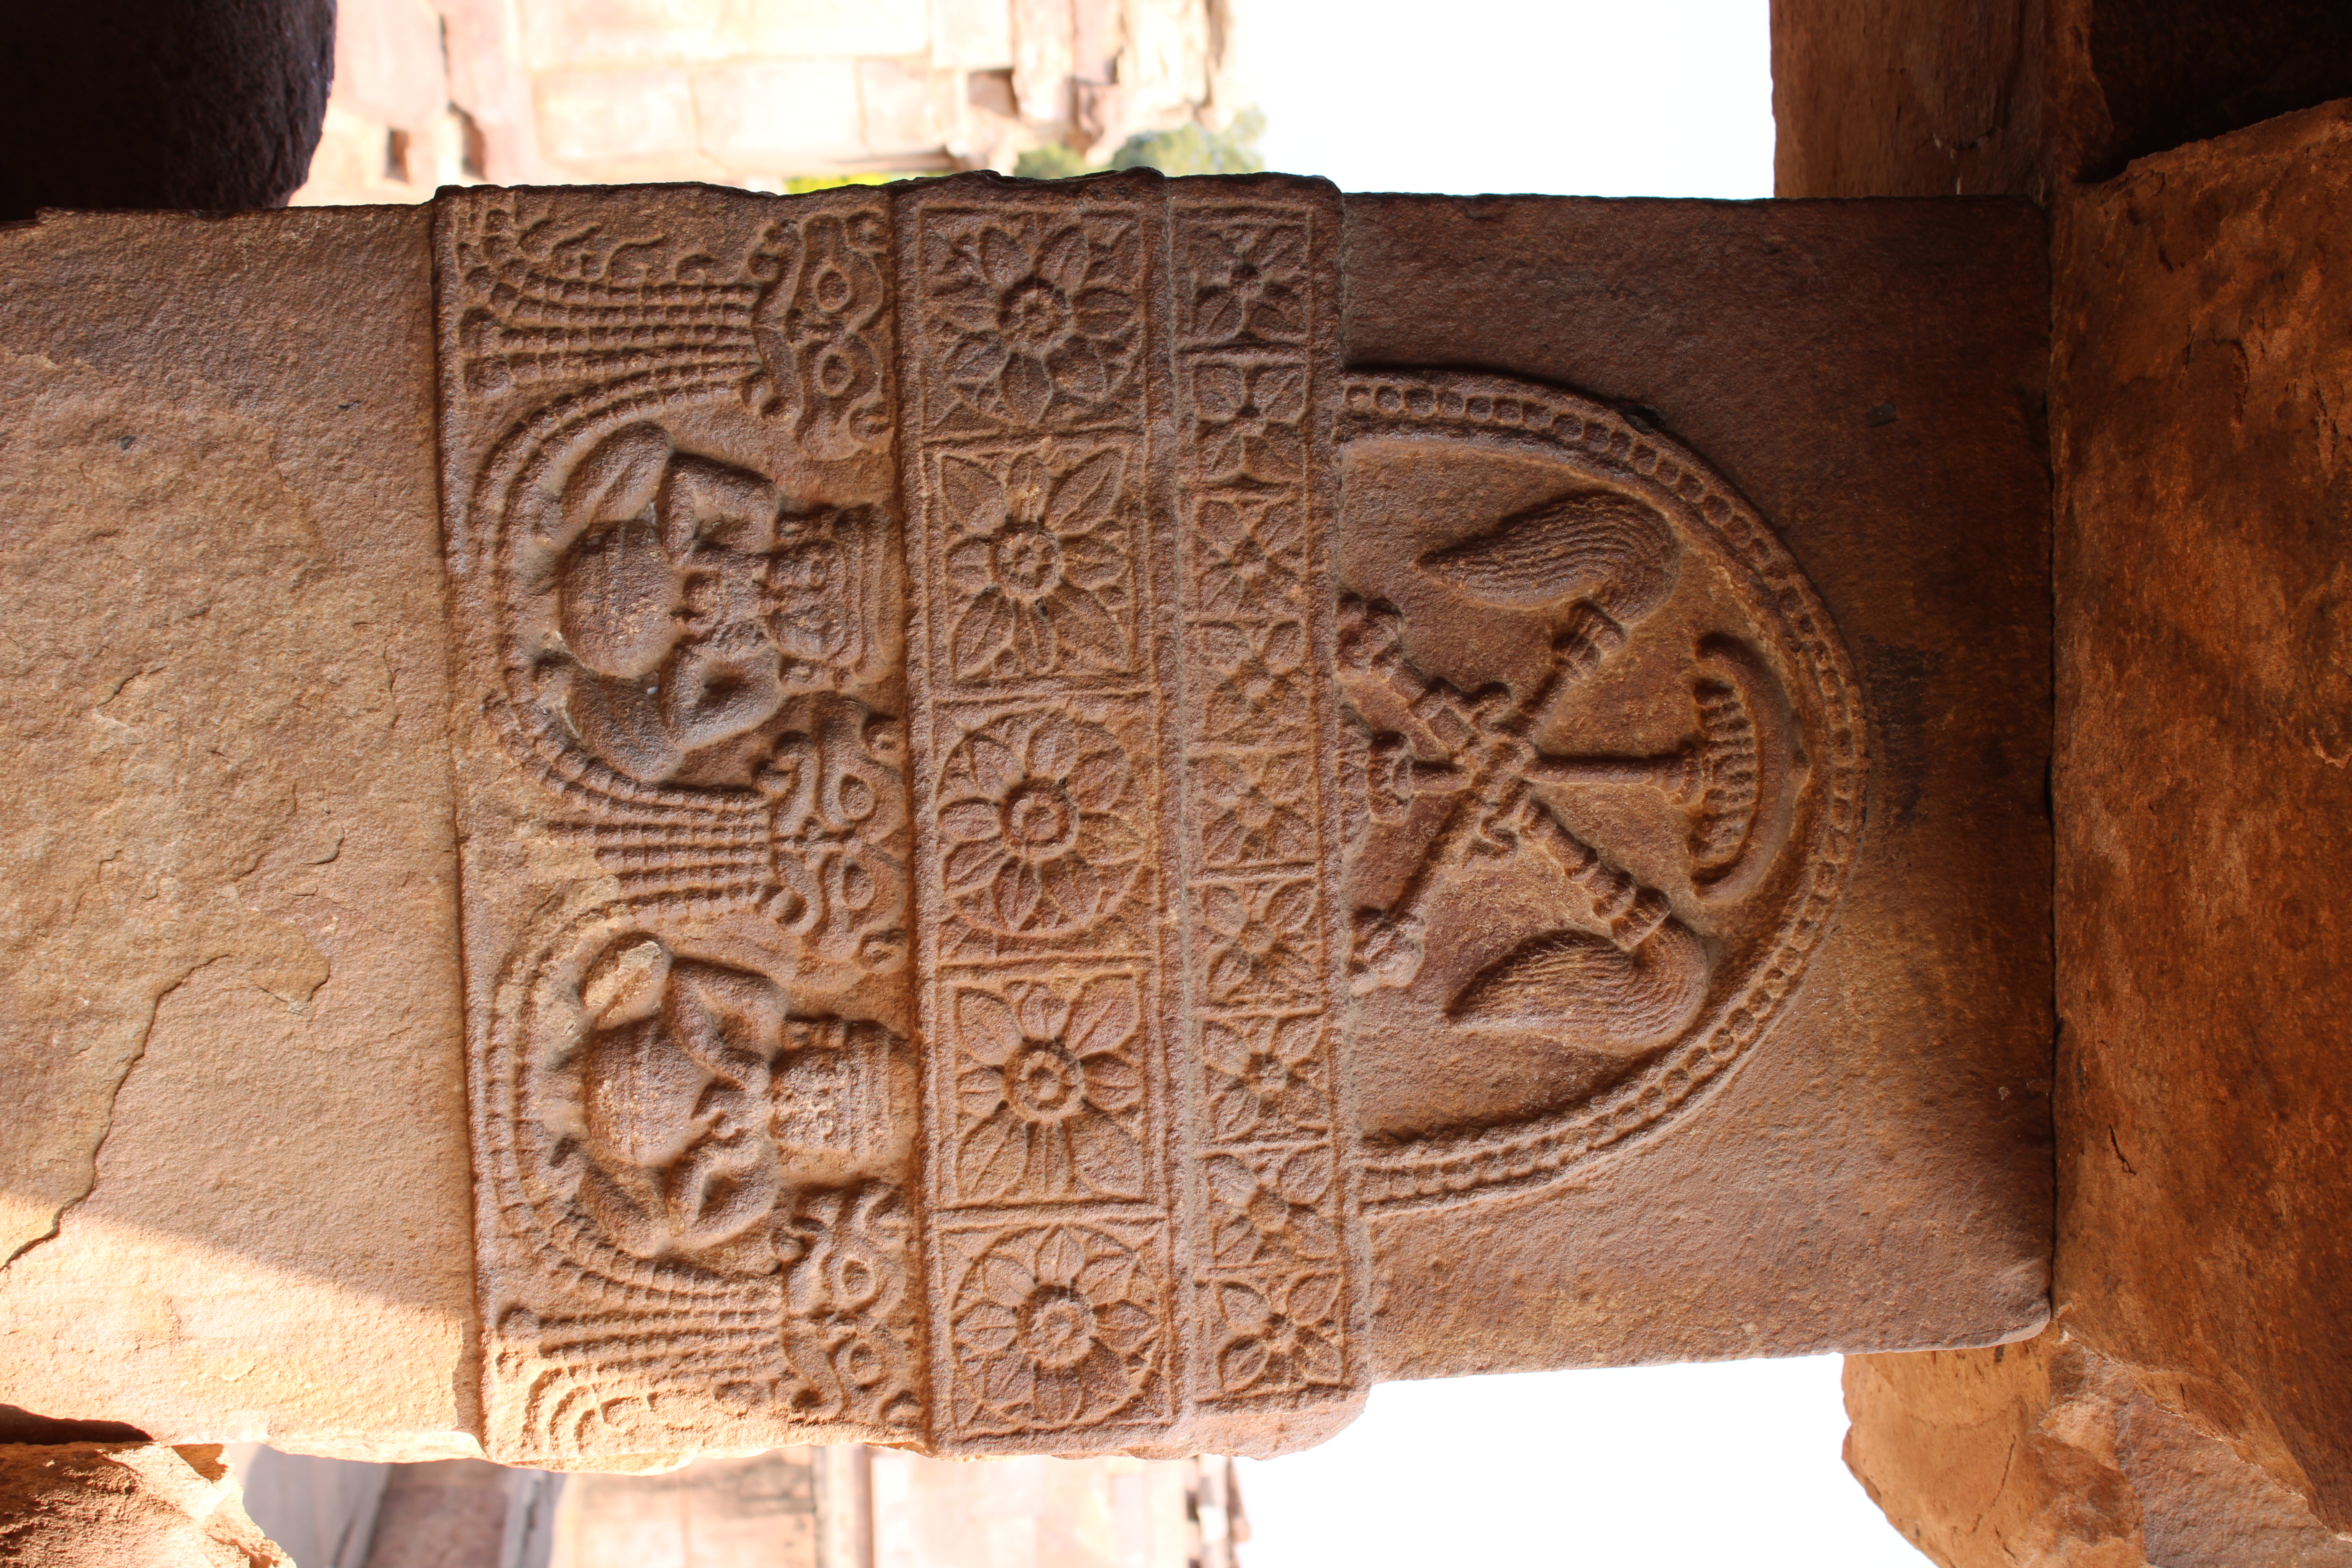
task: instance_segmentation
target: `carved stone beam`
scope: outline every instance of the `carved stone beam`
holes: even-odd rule
[[[1993,249],[1941,216],[1579,204],[1475,205],[1347,202],[1318,182],[1129,175],[1042,185],[967,177],[784,199],[705,189],[445,192],[429,216],[432,395],[441,553],[401,568],[446,585],[447,742],[413,723],[371,752],[445,765],[459,928],[472,1272],[444,1383],[470,1391],[443,1420],[506,1461],[586,1468],[638,1456],[856,1438],[949,1454],[1280,1451],[1329,1434],[1383,1375],[2001,1339],[2041,1321],[2046,1221],[2029,1109],[2046,998],[2046,843],[2037,836],[2039,468],[2014,424],[1969,422],[2032,358],[2035,239],[2000,208]],[[1919,332],[1936,289],[1995,299],[2008,338],[1901,360],[1843,426],[1864,372],[1806,344]],[[1873,447],[1888,395],[1963,431],[1926,489],[1919,447]],[[2023,705],[1972,730],[1946,677],[1988,646]],[[290,253],[323,274],[338,235],[393,255],[397,217],[318,215]],[[44,1296],[104,1202],[10,1266],[22,1302]],[[397,566],[410,537],[320,494],[319,514]],[[1856,277],[1909,253],[1883,308],[1803,279]],[[425,1194],[450,1161],[420,1152],[383,1190]],[[460,1007],[417,967],[409,1005],[428,1020]],[[341,473],[340,435],[271,471]],[[361,1030],[342,1058],[376,1072],[399,1048]],[[197,1441],[127,1395],[100,1413]],[[56,448],[92,473],[136,447],[120,447]],[[1527,375],[1394,368],[1413,361],[1513,366]],[[1728,245],[1747,282],[1696,282]]]

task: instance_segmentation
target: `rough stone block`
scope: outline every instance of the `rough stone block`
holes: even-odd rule
[[[730,5],[719,33],[728,56],[866,57],[920,57],[931,52],[933,18],[929,0],[796,0],[791,5]]]
[[[860,155],[865,148],[854,139],[862,121],[858,62],[845,58],[739,63],[709,68],[694,72],[693,92],[701,151],[730,169],[801,168],[813,157]]]
[[[869,59],[857,62],[858,122],[866,151],[876,158],[931,156],[954,121],[938,115],[942,95],[935,91],[934,76],[922,60],[918,59]]]
[[[237,1500],[236,1483],[215,1448],[75,1443],[53,1446],[0,1446],[0,1565],[21,1568],[293,1568],[290,1561],[247,1517]]]
[[[730,8],[719,0],[515,0],[520,14],[523,64],[533,72],[612,67],[645,67],[723,56],[718,41],[722,15]]]
[[[928,0],[793,0],[787,4],[744,4],[730,0],[521,0],[526,61],[533,70],[702,62],[785,57],[811,58],[924,55],[931,45]]]
[[[1009,69],[1013,64],[1012,8],[1007,0],[932,0],[931,59],[938,67],[971,71]]]
[[[425,0],[339,0],[336,16],[335,101],[338,106],[386,125],[418,131],[436,122],[446,108],[448,98],[441,19]]]
[[[2036,449],[2045,369],[2041,218],[2022,203],[1752,204],[1360,196],[1349,200],[1349,357],[1357,363],[1469,363],[1585,390],[1616,409],[1637,455],[1660,430],[1705,456],[1700,506],[1752,504],[1820,598],[1791,599],[1766,564],[1783,626],[1836,631],[1841,662],[1788,687],[1818,714],[1851,689],[1866,710],[1867,791],[1853,818],[1792,822],[1788,854],[1837,913],[1780,890],[1678,908],[1724,967],[1757,988],[1736,1004],[1711,989],[1700,1019],[1664,1053],[1550,1027],[1507,1041],[1433,1030],[1432,1015],[1396,1014],[1397,1047],[1356,1043],[1358,1117],[1372,1148],[1445,1110],[1473,1130],[1543,1104],[1584,1144],[1548,1187],[1496,1205],[1376,1212],[1375,1358],[1384,1376],[1995,1341],[2039,1323],[2047,1280],[2049,959],[2048,943],[2046,479]],[[1345,555],[1429,602],[1439,584],[1399,570],[1433,531],[1540,497],[1534,471],[1520,491],[1358,488],[1349,467]],[[1709,734],[1707,718],[1666,699],[1681,681],[1737,680],[1702,657],[1676,679],[1656,665],[1633,687],[1601,682],[1567,750],[1659,759]],[[1543,634],[1502,608],[1432,623],[1454,679],[1527,679]],[[1480,891],[1427,938],[1463,955],[1493,951],[1480,927],[1524,896],[1507,864],[1488,860]],[[1636,639],[1657,655],[1693,632],[1759,637],[1714,599],[1664,604]],[[1816,808],[1851,779],[1834,720],[1796,740]],[[1463,1146],[1509,1169],[1563,1147],[1477,1135]],[[1654,796],[1589,794],[1575,806],[1594,827]],[[1637,1158],[1593,1159],[1622,1139],[1643,1146]],[[1525,433],[1496,434],[1496,449],[1533,447]],[[1774,668],[1801,657],[1776,643]]]
[[[2127,1372],[2056,1325],[2032,1342],[1988,1349],[1850,1358],[1845,1374],[1848,1466],[1906,1537],[1944,1568],[2338,1568],[2352,1563],[2352,1544],[2321,1524],[2300,1497],[2267,1471],[2151,1399]]]
[[[43,207],[243,210],[280,205],[299,184],[319,134],[334,65],[335,7],[331,0],[241,0],[238,4],[191,5],[174,0],[106,5],[27,5],[10,8],[5,18],[5,90],[0,90],[0,138],[17,150],[0,171],[0,223],[27,220]]]
[[[2352,1527],[2352,1366],[2338,1321],[2352,1255],[2341,1216],[2352,1201],[2341,1152],[2352,1099],[2341,1064],[2348,953],[2339,881],[2352,839],[2352,659],[2344,622],[2347,487],[2337,415],[2352,364],[2352,300],[2344,274],[2352,235],[2352,109],[2339,103],[2167,153],[2070,198],[2058,212],[2053,426],[2058,470],[2058,922],[2060,1225],[2057,1289],[2075,1332],[2305,1494],[2330,1524]]]
[[[5,830],[0,1028],[13,1108],[0,1142],[6,1226],[0,1302],[7,1403],[47,1414],[122,1420],[158,1438],[279,1441],[363,1456],[470,1448],[468,1159],[463,1124],[446,711],[446,648],[433,472],[427,213],[378,208],[211,220],[175,216],[62,217],[8,232],[0,333],[0,539],[10,674],[0,715],[0,760],[20,788]],[[159,290],[159,257],[185,270]]]

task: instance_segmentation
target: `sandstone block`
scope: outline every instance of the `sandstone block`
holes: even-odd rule
[[[940,144],[951,118],[939,116],[941,95],[935,90],[934,76],[922,60],[867,59],[857,63],[857,88],[860,131],[867,151],[876,157],[922,158]]]
[[[717,0],[521,0],[526,61],[533,70],[721,61],[784,57],[813,58],[924,55],[930,47],[931,25],[927,0],[795,0],[790,5],[738,4]]]
[[[2339,1151],[2352,1100],[2339,1061],[2348,956],[2337,875],[2352,847],[2352,690],[2342,618],[2345,489],[2333,408],[2352,361],[2352,312],[2341,282],[2352,165],[2352,112],[2339,103],[2167,153],[2067,200],[2057,215],[2053,435],[2058,470],[2058,923],[2060,1222],[2057,1289],[2074,1332],[2303,1493],[2331,1525],[2352,1526],[2352,1368],[2338,1324],[2352,1255],[2339,1215],[2352,1200]]]
[[[1852,825],[1787,824],[1817,892],[1840,894],[1815,942],[1816,904],[1766,890],[1676,911],[1750,992],[1653,1058],[1555,1025],[1512,1040],[1437,1029],[1433,1015],[1388,1014],[1394,1047],[1354,1041],[1360,1123],[1371,1145],[1447,1123],[1468,1155],[1523,1106],[1547,1103],[1601,1148],[1639,1139],[1638,1159],[1575,1162],[1560,1181],[1497,1205],[1387,1204],[1372,1226],[1381,1286],[1372,1327],[1384,1376],[1990,1341],[2030,1331],[2044,1311],[2049,1067],[2046,761],[2046,481],[2033,445],[2044,386],[2040,219],[2021,203],[1719,204],[1359,196],[1349,201],[1349,357],[1360,363],[1467,363],[1584,389],[1652,430],[1672,432],[1772,524],[1822,608],[1782,601],[1796,633],[1833,623],[1866,714],[1868,776]],[[1508,608],[1438,612],[1433,579],[1399,574],[1404,554],[1455,518],[1528,504],[1515,496],[1405,486],[1357,467],[1349,447],[1342,573],[1377,572],[1431,607],[1429,657],[1526,681],[1502,651],[1542,643]],[[1660,669],[1637,687],[1600,686],[1565,751],[1657,760],[1708,732]],[[1468,958],[1517,925],[1516,868],[1496,860],[1427,940]],[[1641,624],[1651,649],[1759,636],[1686,598],[1704,578],[1694,549],[1675,597]],[[1837,722],[1793,738],[1816,803],[1843,787]],[[1593,789],[1578,812],[1638,810],[1655,797]],[[1682,679],[1738,682],[1702,656]],[[1823,704],[1844,678],[1826,676],[1797,702]],[[1987,1185],[1968,1196],[1940,1173],[1966,1169]],[[1505,1168],[1545,1152],[1510,1137]],[[1795,940],[1779,947],[1740,947],[1778,931]]]
[[[864,57],[921,57],[933,50],[933,16],[930,0],[798,0],[792,5],[737,5],[729,7],[718,35],[730,56]]]
[[[2352,93],[2352,14],[2329,0],[2281,0],[2253,7],[2201,0],[2151,5],[2129,0],[1999,0],[1995,3],[1912,4],[1906,0],[1773,0],[1772,17],[1776,191],[1780,196],[1929,196],[2022,194],[2053,205],[2074,182],[2111,180],[2132,161]]]
[[[733,63],[696,70],[692,89],[701,151],[730,168],[803,168],[813,157],[856,156],[864,150],[855,139],[864,120],[859,62],[844,58]],[[880,101],[875,106],[887,112],[891,104]]]
[[[156,1437],[273,1441],[353,1453],[470,1448],[468,1161],[463,1122],[446,721],[446,646],[433,489],[425,214],[389,209],[215,222],[183,217],[60,218],[8,233],[0,362],[9,668],[0,747],[21,792],[0,846],[7,869],[0,1028],[13,1103],[0,1147],[6,1226],[0,1302],[7,1403],[46,1414],[124,1421]],[[172,289],[152,289],[156,255],[190,269]]]
[[[590,164],[677,155],[696,150],[699,142],[698,82],[685,70],[674,68],[572,70],[545,73],[534,82],[533,93],[540,143],[545,156],[562,163]],[[722,133],[730,122],[722,117],[718,122]]]
[[[0,135],[19,151],[0,174],[0,222],[28,220],[41,207],[115,208],[171,207],[233,211],[280,205],[299,184],[319,135],[334,63],[335,9],[331,0],[242,0],[239,4],[195,5],[153,0],[113,6],[20,6],[6,16],[7,86],[0,94]]]
[[[147,1224],[170,1178],[200,1168],[234,1202],[197,1195],[208,1246],[311,1224],[308,1268],[340,1248],[408,1268],[331,1272],[350,1312],[409,1305],[433,1326],[361,1359],[406,1388],[239,1387],[239,1434],[317,1446],[433,1431],[555,1468],[646,1467],[660,1455],[873,1440],[953,1455],[1279,1451],[1344,1422],[1377,1377],[1824,1349],[1970,1344],[2031,1332],[2046,1270],[2046,493],[2025,418],[2041,389],[2039,225],[2016,205],[1781,207],[1396,199],[1346,202],[1318,182],[1129,174],[1052,186],[977,177],[779,199],[710,189],[453,192],[365,263],[330,227],[206,230],[247,269],[189,291],[185,310],[279,299],[244,279],[340,300],[333,266],[382,268],[377,422],[358,470],[291,418],[272,461],[296,477],[368,472],[396,524],[321,491],[325,536],[372,549],[370,586],[448,684],[396,683],[437,706],[341,810],[435,866],[436,902],[378,900],[412,973],[404,1038],[370,1037],[307,1071],[313,1025],[251,1032],[252,1076],[202,1079],[241,991],[340,1001],[299,950],[234,950],[160,1020],[119,1094],[140,996],[110,1057],[47,1042],[115,1037],[70,1014],[12,1048],[56,1077],[61,1109],[31,1129],[63,1203],[89,1194],[13,1266],[38,1409],[226,1420],[219,1396],[135,1360],[134,1325],[159,1310],[160,1267],[65,1331],[104,1276],[103,1214]],[[26,358],[128,329],[96,230],[53,225],[12,237],[86,317],[34,314]],[[297,297],[195,338],[197,364],[315,418],[315,398],[223,346],[259,344]],[[258,657],[270,680],[319,679],[377,602],[297,632],[312,652]],[[92,592],[29,534],[28,613],[75,637],[71,605]],[[139,1097],[289,1108],[229,1145]],[[303,727],[271,752],[291,773],[348,780],[356,742]],[[225,598],[173,637],[247,650],[277,625]],[[212,469],[184,459],[120,510],[135,538]],[[226,1264],[168,1300],[238,1345]],[[32,494],[68,494],[100,437],[41,441]],[[101,819],[125,786],[101,771],[43,824]],[[170,816],[127,837],[141,856],[177,854],[195,831]],[[244,690],[242,664],[167,686],[180,700]],[[95,1192],[74,1184],[80,1150],[114,1097]],[[335,1218],[279,1195],[278,1171],[312,1175]],[[153,937],[84,966],[143,977]],[[64,734],[76,685],[19,728]]]
[[[425,0],[340,0],[337,9],[335,101],[340,107],[390,126],[421,130],[437,121],[448,100],[440,16]]]
[[[931,21],[931,58],[936,66],[971,71],[1006,70],[1013,65],[1012,9],[1005,0],[933,0]]]
[[[646,66],[716,56],[724,0],[516,0],[520,23],[522,64],[533,71]]]
[[[1945,1568],[2329,1568],[2352,1563],[2352,1544],[2322,1525],[2301,1498],[2265,1470],[2150,1398],[2129,1373],[2058,1326],[2032,1341],[2000,1348],[1850,1358],[1844,1382],[1853,1426],[1846,1443],[1846,1463],[1907,1539]]]

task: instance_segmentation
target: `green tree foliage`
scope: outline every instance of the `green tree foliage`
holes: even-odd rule
[[[1105,165],[1089,165],[1064,143],[1053,143],[1021,153],[1014,173],[1022,178],[1061,179],[1111,169],[1151,168],[1170,175],[1258,173],[1266,167],[1256,143],[1265,129],[1263,112],[1253,107],[1243,111],[1223,131],[1208,132],[1195,122],[1165,131],[1139,132],[1128,139]]]
[[[789,177],[784,182],[784,193],[797,195],[848,186],[873,186],[906,180],[933,177],[920,173],[860,173]]]
[[[1224,131],[1209,132],[1193,123],[1167,131],[1141,132],[1130,137],[1110,159],[1108,167],[1118,170],[1147,166],[1171,175],[1263,173],[1266,164],[1256,144],[1265,127],[1263,113],[1253,107],[1237,115]]]
[[[1094,172],[1075,151],[1061,142],[1053,142],[1020,153],[1014,172],[1018,177],[1034,179],[1061,179]]]

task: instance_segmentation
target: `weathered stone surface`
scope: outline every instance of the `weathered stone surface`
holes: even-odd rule
[[[14,1568],[293,1568],[290,1563],[243,1513],[233,1478],[215,1448],[75,1443],[53,1446],[0,1446],[0,1563]]]
[[[1776,122],[1775,193],[1781,197],[1923,196],[2038,194],[2042,190],[2051,11],[2086,8],[2090,0],[1992,0],[1987,4],[1918,5],[1915,0],[1771,0],[1773,105]],[[2056,47],[2065,56],[2069,35],[2060,27]]]
[[[1622,1158],[1575,1161],[1549,1190],[1422,1212],[1374,1208],[1376,1363],[1385,1376],[1993,1341],[2032,1331],[2042,1316],[2047,1250],[2047,944],[2045,480],[2036,452],[2044,368],[2039,216],[2021,203],[1850,205],[1350,198],[1349,357],[1359,363],[1466,363],[1584,389],[1621,411],[1612,440],[1641,446],[1655,429],[1705,456],[1706,482],[1768,520],[1819,600],[1779,599],[1790,622],[1834,625],[1867,709],[1868,789],[1840,903],[1808,956],[1772,961],[1792,994],[1728,1083],[1680,1053],[1686,1039],[1715,1054],[1714,1017],[1612,1090],[1621,1055],[1559,1031],[1466,1052],[1433,1032],[1383,1049],[1351,1040],[1360,1115],[1372,1147],[1435,1110],[1475,1122],[1538,1105],[1573,1124],[1669,1131]],[[1670,599],[1626,650],[1639,682],[1605,685],[1574,751],[1667,751],[1692,731],[1685,676],[1653,664],[1694,628],[1752,637],[1735,616],[1703,628]],[[1359,516],[1369,541],[1467,532],[1487,498],[1428,480],[1360,499],[1349,467],[1342,572],[1393,571],[1391,547],[1357,557]],[[1518,679],[1543,635],[1502,609],[1432,624],[1430,648],[1459,679]],[[1679,873],[1676,914],[1719,943],[1808,915],[1763,894],[1726,922]],[[1561,800],[1616,853],[1643,837],[1589,814],[1643,805],[1630,791]],[[1834,725],[1802,733],[1811,791],[1838,788]],[[1822,702],[1781,644],[1768,644],[1799,709]],[[1802,837],[1792,837],[1818,889],[1842,851]],[[1542,445],[1524,433],[1498,441],[1539,462]],[[1480,873],[1513,899],[1507,868]]]
[[[230,584],[264,574],[296,608],[147,619],[238,658],[155,688],[228,713],[293,682],[267,757],[341,835],[285,896],[326,899],[303,1022],[260,1029],[236,1013],[277,969],[205,967],[142,1037],[142,1002],[200,923],[169,902],[150,930],[46,915],[84,971],[133,988],[82,1057],[15,1046],[51,1077],[24,1157],[27,1238],[49,1226],[115,1108],[94,1191],[12,1267],[29,1407],[329,1447],[422,1433],[552,1466],[641,1468],[690,1451],[866,1438],[951,1453],[1281,1450],[1332,1430],[1378,1375],[2003,1340],[2041,1322],[2046,1259],[2045,496],[2031,436],[2042,349],[2038,217],[2021,204],[1864,208],[1340,199],[1320,183],[1134,175],[1042,186],[972,178],[787,201],[712,190],[453,193],[435,211],[430,307],[422,231],[404,217],[216,226],[208,283],[125,325],[94,227],[31,230],[32,347],[95,385],[151,354],[176,411],[228,389],[278,416],[252,458],[184,461],[107,526],[145,539],[184,515],[269,515],[198,481],[272,475],[315,520],[314,567],[256,574],[238,553],[278,536],[211,522]],[[232,1408],[126,1325],[197,1310],[263,1343]],[[260,1265],[330,1279],[373,1345],[358,1380],[325,1377],[357,1331],[242,1305]],[[40,821],[84,827],[122,792],[48,759],[85,700],[75,687],[21,721],[30,765],[72,784]],[[230,1256],[127,1287],[93,1226],[112,1215]],[[232,787],[126,835],[135,856],[182,854],[256,820]],[[461,881],[476,1277],[463,1268],[451,875]],[[111,426],[29,453],[28,513],[126,451]],[[75,597],[146,605],[102,577],[59,585],[45,546],[28,606],[72,657]],[[334,671],[366,649],[390,695],[356,736]],[[244,910],[266,850],[170,897]],[[339,342],[263,360],[290,318]],[[246,1144],[217,1135],[240,1096],[261,1100]]]
[[[2352,109],[2336,104],[2162,155],[2063,205],[2057,225],[2053,433],[2059,483],[2058,910],[2060,1210],[2057,1290],[2075,1333],[2309,1498],[2322,1520],[2352,1527],[2352,1370],[2339,1321],[2352,1256],[2341,1217],[2352,1202],[2342,1153],[2352,1099],[2341,1065],[2348,952],[2338,881],[2352,844],[2352,666],[2344,623],[2347,492],[2336,413],[2352,363],[2352,308],[2344,274],[2352,177]]]
[[[2302,1499],[2266,1471],[2150,1399],[2131,1375],[2057,1325],[2033,1341],[1999,1348],[1849,1358],[1844,1380],[1852,1427],[1845,1447],[1848,1466],[1907,1538],[1945,1568],[2330,1568],[2352,1563],[2352,1545],[2318,1522]]]
[[[9,630],[0,704],[0,763],[16,784],[0,844],[0,1043],[12,1097],[0,1133],[7,1264],[0,1278],[0,1401],[50,1415],[122,1420],[160,1439],[257,1439],[335,1450],[469,1444],[467,1169],[457,1023],[443,615],[432,468],[429,251],[424,214],[382,213],[211,220],[149,216],[56,219],[0,236],[0,595]]]
[[[2130,161],[2352,93],[2352,13],[2332,0],[2270,0],[2252,7],[2220,0],[1992,0],[1989,3],[1915,4],[1908,0],[1773,0],[1772,27],[1777,194],[1782,196],[1864,196],[2025,194],[2048,205],[2074,182],[2110,179]]]
[[[1149,174],[1061,189],[959,181],[778,204],[721,193],[669,195],[656,218],[627,195],[470,194],[441,204],[445,496],[460,658],[456,701],[488,1405],[494,1452],[560,1464],[585,1453],[876,1438],[963,1452],[1283,1447],[1323,1430],[1362,1396],[1364,1266],[1349,1189],[1338,1056],[1343,978],[1329,562],[1337,378],[1338,194],[1301,181],[1171,184]],[[1255,1047],[1299,1085],[1277,1114],[1231,1109]],[[1275,1203],[1279,1251],[1250,1230],[1260,1182],[1289,1184]]]

